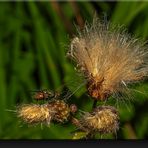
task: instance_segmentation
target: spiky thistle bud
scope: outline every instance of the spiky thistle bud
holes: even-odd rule
[[[83,115],[82,116],[80,120],[79,121],[81,126],[79,127],[83,130],[87,131],[89,133],[98,132],[103,134],[108,133],[115,133],[119,128],[119,116],[117,111],[114,107],[108,106],[101,106],[96,108],[95,108],[93,112],[88,113],[88,112]]]
[[[117,26],[113,27],[113,25],[109,23],[101,23],[99,19],[95,18],[92,24],[88,25],[86,24],[82,32],[80,31],[78,36],[72,39],[70,46],[70,50],[69,50],[68,54],[77,64],[80,71],[84,74],[87,81],[87,89],[90,96],[97,100],[104,100],[114,93],[118,92],[118,91],[122,92],[122,88],[127,86],[127,84],[134,83],[145,78],[148,74],[148,57],[147,46],[142,42],[135,38],[130,36],[125,30],[123,30],[121,26]]]
[[[18,117],[22,119],[22,120],[28,124],[33,124],[44,123],[48,125],[50,124],[52,117],[54,113],[54,110],[53,110],[46,105],[47,104],[42,105],[30,104],[25,104],[20,106],[19,106],[17,111]]]

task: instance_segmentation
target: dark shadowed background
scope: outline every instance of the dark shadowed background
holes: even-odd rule
[[[91,2],[86,2],[0,2],[0,139],[72,139],[72,134],[71,132],[75,130],[75,127],[68,123],[63,125],[53,124],[49,127],[45,126],[41,127],[40,125],[34,126],[29,126],[21,122],[16,116],[15,112],[11,112],[7,110],[15,110],[17,105],[23,103],[31,103],[33,101],[30,95],[30,90],[35,90],[47,88],[48,89],[62,91],[63,85],[73,92],[81,85],[78,76],[75,71],[72,62],[66,58],[66,53],[70,40],[76,33],[75,24],[83,28],[85,21],[91,22],[95,12],[101,18],[105,12],[107,15],[107,19],[117,24],[125,25],[129,32],[144,40],[148,40],[148,2]],[[119,106],[120,118],[120,129],[117,134],[117,139],[144,139],[148,138],[148,83],[146,81],[141,84],[133,87],[139,91],[134,91],[134,101],[129,104],[125,102],[121,102]],[[77,91],[69,100],[77,104],[80,109],[85,111],[90,110],[92,103],[91,99],[88,97],[83,88]],[[113,134],[112,135],[103,136],[103,138],[114,138]]]

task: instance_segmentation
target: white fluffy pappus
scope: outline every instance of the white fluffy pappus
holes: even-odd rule
[[[118,92],[122,92],[128,84],[132,84],[138,82],[142,80],[148,76],[148,46],[143,42],[127,33],[123,27],[119,26],[114,26],[110,23],[105,23],[101,22],[98,18],[94,18],[93,23],[89,25],[87,23],[82,31],[78,31],[78,35],[72,39],[70,44],[70,48],[67,54],[70,58],[74,60],[77,64],[78,69],[83,73],[87,81],[87,86],[88,94],[97,100],[104,100],[108,98],[113,94]]]

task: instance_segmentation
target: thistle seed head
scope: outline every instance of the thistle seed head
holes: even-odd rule
[[[95,108],[93,112],[89,113],[85,113],[82,117],[81,116],[80,123],[83,128],[86,131],[91,133],[92,132],[98,132],[103,134],[108,133],[115,133],[119,128],[119,116],[117,111],[114,107],[108,106],[103,106]]]
[[[29,104],[25,104],[20,106],[19,106],[17,111],[18,117],[22,119],[25,122],[29,124],[33,124],[44,123],[49,125],[51,121],[52,117],[54,113],[54,112],[51,108],[50,110],[46,104],[42,105]]]
[[[148,47],[142,42],[134,37],[132,37],[124,30],[123,30],[121,26],[114,26],[109,23],[102,23],[98,18],[94,18],[93,23],[89,25],[86,24],[83,31],[77,32],[80,34],[71,40],[70,49],[68,54],[77,64],[78,69],[83,73],[87,81],[87,88],[89,95],[98,100],[104,100],[114,93],[120,91],[121,93],[123,87],[126,87],[130,83],[134,83],[144,79],[144,78],[148,76]]]

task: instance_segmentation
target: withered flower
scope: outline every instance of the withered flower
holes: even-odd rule
[[[84,75],[87,81],[87,89],[90,96],[97,100],[104,100],[109,97],[113,94],[117,92],[122,92],[122,88],[127,87],[128,84],[132,84],[144,79],[148,74],[148,50],[147,46],[143,42],[136,38],[129,35],[121,26],[117,26],[113,27],[112,23],[102,23],[98,18],[94,18],[93,23],[89,25],[86,24],[83,31],[78,31],[79,35],[72,39],[70,46],[70,51],[69,49],[68,55],[76,62],[79,69]]]
[[[45,104],[40,105],[32,104],[26,104],[18,106],[17,113],[18,117],[22,119],[22,120],[28,124],[33,124],[44,123],[48,125],[52,122],[50,121],[55,121],[60,123],[64,123],[64,122],[68,121],[69,118],[72,112],[73,115],[77,110],[77,106],[75,104],[71,104],[70,106],[65,102],[62,100],[53,100],[52,102],[48,102]]]
[[[116,133],[116,132],[119,128],[119,116],[117,111],[114,107],[108,106],[102,106],[95,108],[94,111],[90,112],[91,113],[87,112],[83,115],[82,115],[80,120],[79,120],[81,127],[80,125],[80,129],[81,129],[88,132],[89,133],[91,133],[98,132],[102,134],[111,133]]]

